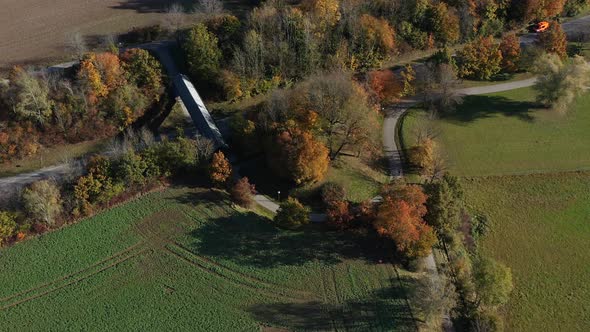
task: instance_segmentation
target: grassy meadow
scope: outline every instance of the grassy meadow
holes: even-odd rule
[[[590,103],[590,94],[583,95],[570,109],[567,114],[561,114],[541,108],[534,102],[535,96],[532,88],[525,88],[495,94],[466,97],[456,111],[435,121],[429,121],[425,111],[418,109],[410,111],[403,119],[402,136],[405,147],[410,147],[414,141],[415,133],[421,127],[430,127],[441,146],[443,154],[448,161],[449,170],[454,174],[463,176],[501,175],[590,169],[590,113],[587,108]]]
[[[504,311],[508,331],[590,331],[590,283],[590,258],[588,254],[590,243],[590,173],[586,172],[553,174],[537,174],[521,176],[487,177],[468,178],[463,180],[469,207],[475,211],[485,213],[492,222],[491,231],[482,242],[482,249],[510,267],[513,273],[515,289]]]
[[[277,328],[293,330],[349,330],[366,331],[415,330],[415,320],[406,297],[416,276],[391,264],[377,264],[374,239],[362,234],[349,234],[325,231],[312,226],[300,231],[282,231],[271,226],[266,218],[252,212],[234,209],[223,194],[209,190],[181,187],[153,193],[70,226],[0,251],[0,284],[0,319],[5,330],[155,330],[256,331]]]
[[[590,93],[580,97],[566,114],[559,114],[539,107],[535,102],[535,95],[532,87],[494,94],[466,97],[455,113],[443,116],[435,120],[429,120],[423,110],[415,109],[409,112],[402,122],[401,139],[406,149],[411,148],[417,131],[426,128],[434,135],[451,173],[460,176],[464,185],[469,211],[487,215],[492,223],[490,232],[480,243],[482,250],[510,267],[513,273],[515,288],[510,301],[502,310],[508,331],[590,331],[590,285],[590,261],[587,252],[590,247],[590,171],[590,111]]]

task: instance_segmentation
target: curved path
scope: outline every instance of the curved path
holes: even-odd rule
[[[390,106],[385,109],[385,116],[383,128],[383,145],[386,158],[389,160],[389,173],[391,177],[399,177],[403,176],[402,158],[401,151],[396,139],[397,129],[396,131],[398,121],[405,112],[413,106],[419,103],[420,99],[405,99],[394,105]],[[506,91],[533,86],[537,78],[530,78],[530,79],[491,85],[459,89],[455,91],[456,94],[465,96],[470,95],[479,95]]]
[[[400,118],[413,106],[419,103],[420,99],[405,99],[385,109],[386,114],[383,127],[383,145],[385,155],[389,162],[389,173],[391,178],[401,178],[403,174],[402,150],[398,144],[399,140],[396,139],[397,133],[397,125]],[[459,89],[455,91],[456,94],[465,96],[468,95],[478,95],[494,93],[528,87],[532,86],[536,82],[536,78],[485,86]],[[432,251],[424,260],[426,272],[438,282],[438,271]],[[443,331],[454,331],[452,321],[447,312],[443,316]]]

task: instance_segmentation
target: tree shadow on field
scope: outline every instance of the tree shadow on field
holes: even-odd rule
[[[118,5],[113,6],[110,8],[116,9],[129,10],[133,10],[139,13],[163,13],[167,11],[169,7],[173,2],[166,0],[128,0],[124,1],[120,1]],[[189,1],[176,1],[176,3],[183,5]]]
[[[459,105],[455,111],[442,114],[440,118],[449,122],[460,123],[471,122],[480,119],[488,118],[499,114],[504,116],[515,117],[521,120],[528,122],[534,121],[532,114],[534,110],[542,107],[538,103],[526,101],[516,101],[505,97],[497,96],[467,96],[461,105]]]
[[[289,303],[259,304],[251,306],[248,311],[256,320],[267,323],[273,326],[278,326],[296,330],[317,331],[359,330],[360,331],[379,330],[416,331],[416,322],[412,312],[406,300],[406,289],[402,282],[393,278],[390,282],[391,286],[374,291],[362,299],[350,300],[340,304],[329,304],[316,301],[303,303]]]
[[[252,212],[242,213],[233,212],[228,216],[223,216],[211,219],[189,234],[194,240],[189,245],[190,250],[215,259],[225,259],[240,265],[258,268],[268,268],[287,265],[299,266],[312,261],[317,261],[327,264],[336,264],[341,262],[345,259],[362,259],[373,262],[383,258],[375,247],[376,238],[370,231],[365,234],[350,234],[323,230],[321,226],[309,225],[297,231],[282,230],[275,227],[266,219]],[[220,198],[210,196],[214,194],[190,195],[192,196],[179,198],[180,202],[192,202],[205,199],[210,202],[206,204],[216,205]]]

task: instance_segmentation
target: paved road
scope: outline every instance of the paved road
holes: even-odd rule
[[[22,174],[10,177],[0,178],[0,203],[8,202],[16,193],[27,185],[38,180],[51,178],[56,179],[60,179],[67,174],[71,174],[72,170],[69,164],[61,164],[55,166],[47,167],[34,172]]]

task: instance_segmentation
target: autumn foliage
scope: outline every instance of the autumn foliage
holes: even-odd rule
[[[227,182],[232,173],[232,169],[230,164],[228,160],[222,152],[218,151],[218,152],[214,153],[209,169],[209,176],[212,182],[217,186],[221,186]]]
[[[237,181],[231,189],[230,193],[232,201],[241,206],[246,208],[250,207],[253,203],[253,195],[255,192],[255,186],[249,183],[248,177],[243,177]]]
[[[502,55],[502,69],[506,72],[513,73],[519,70],[518,63],[520,59],[521,53],[520,38],[514,33],[509,33],[504,36],[500,44],[500,51]]]
[[[561,26],[558,22],[552,21],[550,25],[549,29],[543,33],[539,35],[539,43],[544,50],[548,52],[557,54],[560,58],[565,59],[567,56],[567,37],[564,31]]]
[[[390,239],[394,242],[398,251],[411,258],[427,256],[431,251],[432,246],[436,240],[435,235],[431,227],[427,225],[423,218],[427,211],[425,205],[427,197],[419,186],[413,185],[409,185],[390,189],[386,194],[383,202],[379,209],[374,225],[375,228],[380,235]]]
[[[491,35],[487,37],[481,37],[469,43],[461,50],[457,54],[459,69],[459,76],[467,78],[473,78],[481,80],[486,80],[490,78],[501,70],[502,53]]]
[[[384,70],[378,70],[372,71],[368,73],[368,82],[371,88],[382,103],[388,103],[395,102],[401,95],[404,89],[400,81],[391,70],[386,69]]]
[[[269,165],[274,169],[277,174],[287,177],[297,184],[310,183],[316,182],[322,180],[327,172],[329,164],[328,150],[325,145],[314,138],[311,132],[297,128],[292,128],[278,134],[274,143],[274,153],[269,153]]]

